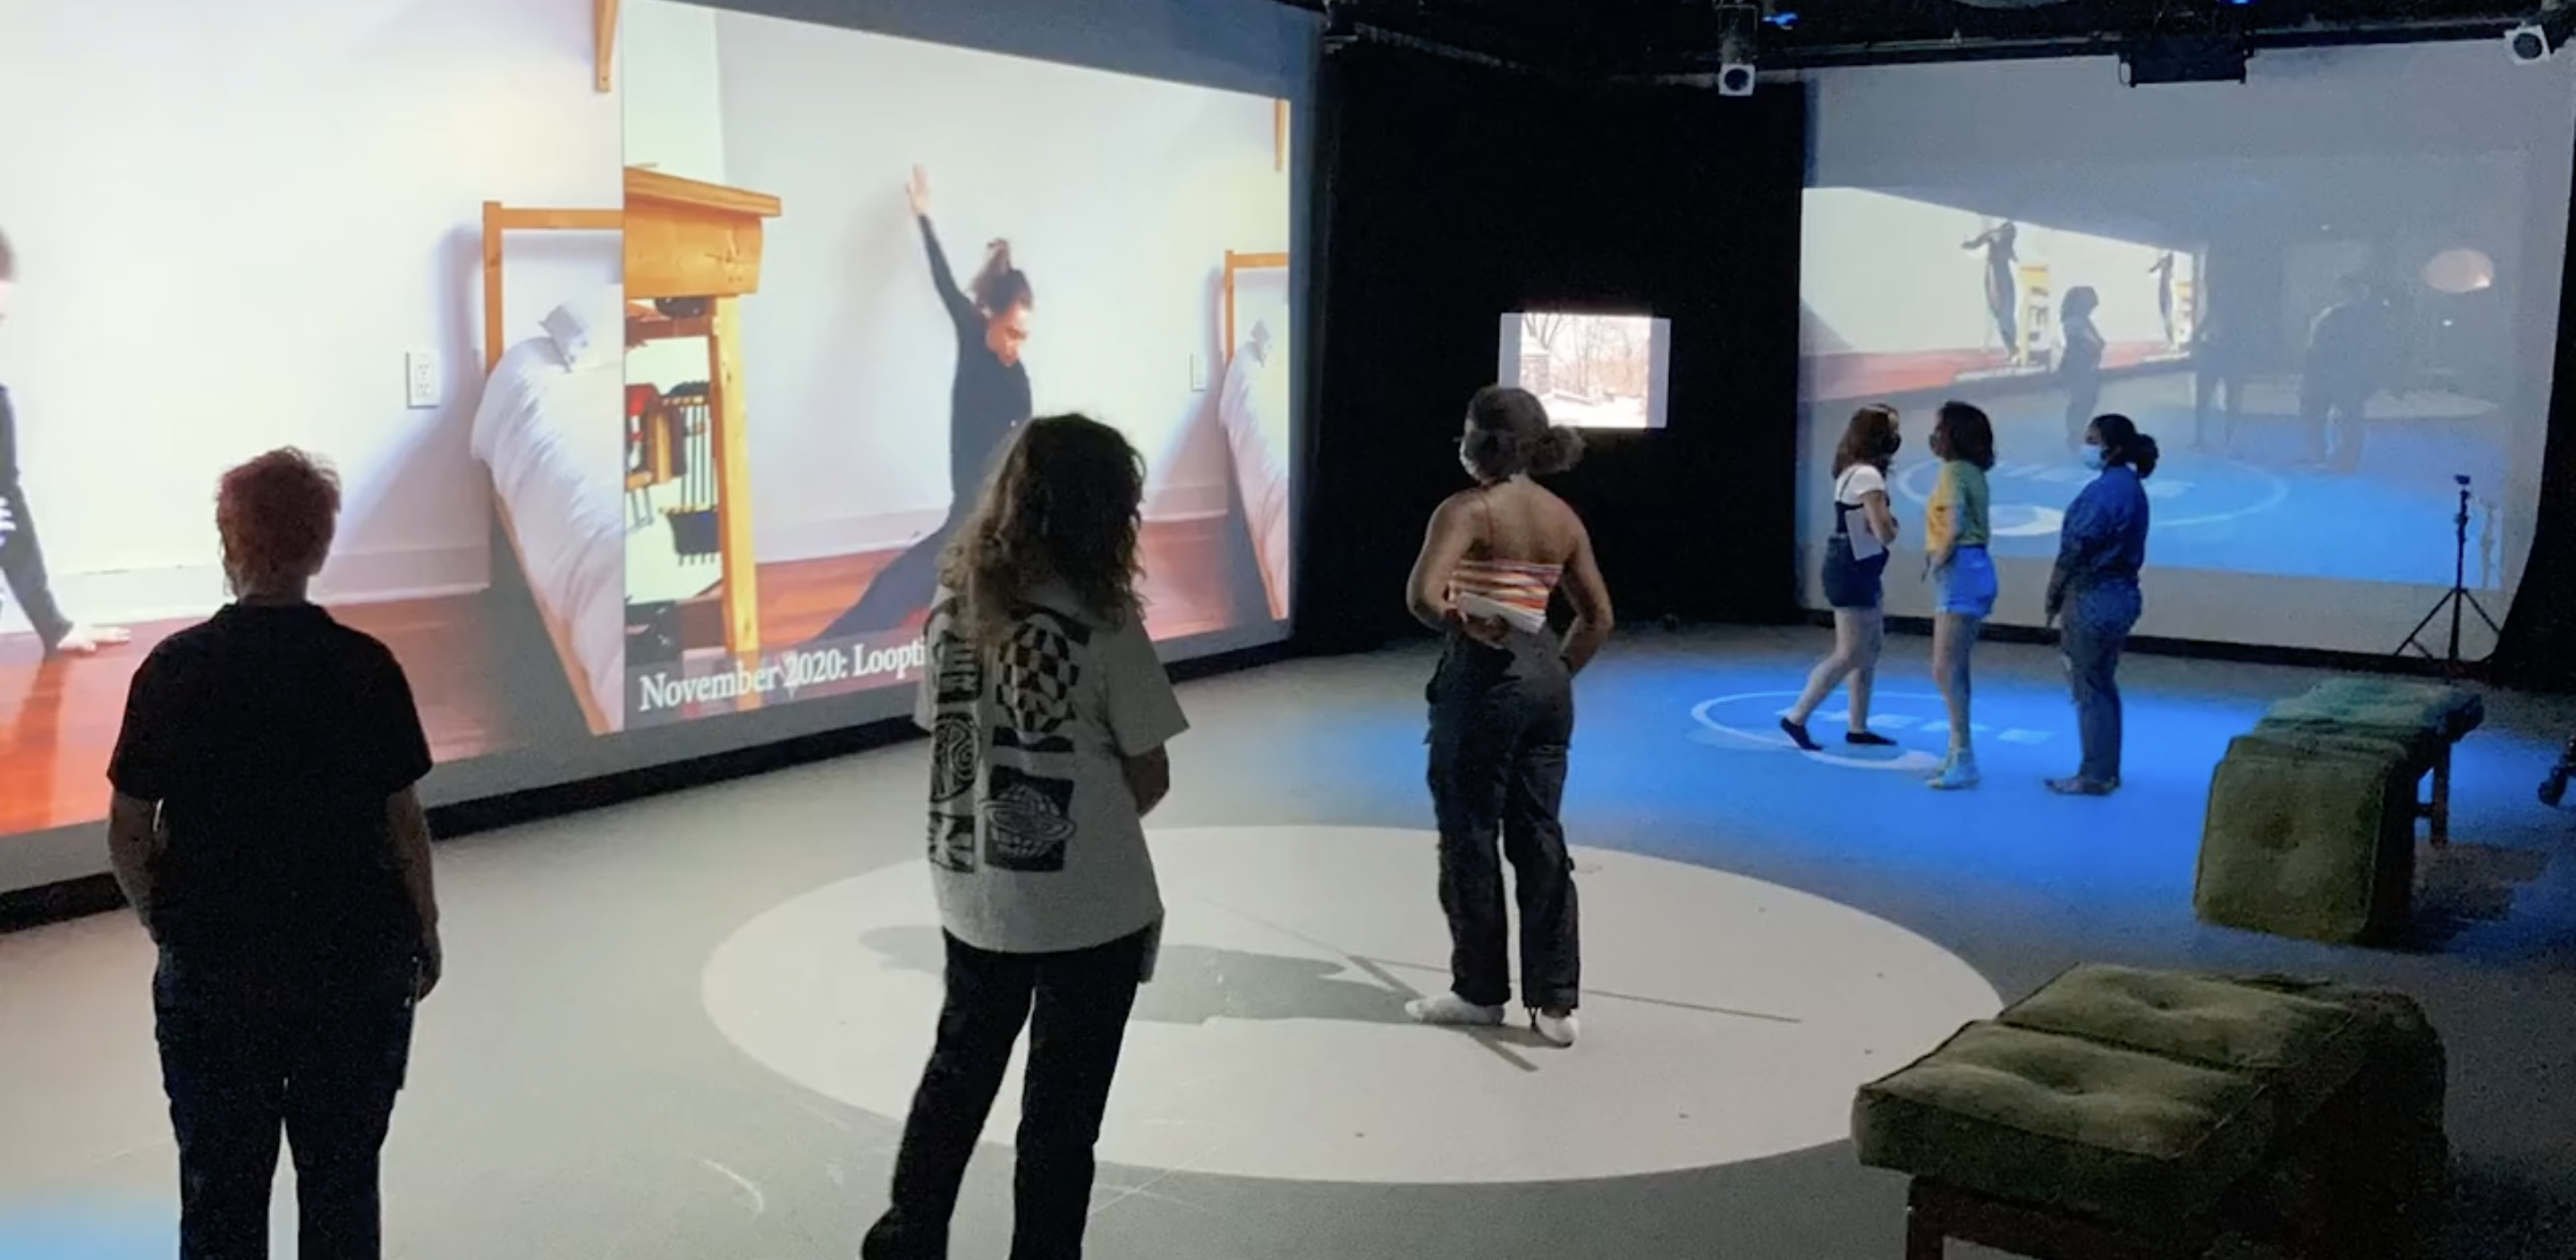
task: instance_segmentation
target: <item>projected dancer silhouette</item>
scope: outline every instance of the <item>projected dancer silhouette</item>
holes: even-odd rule
[[[2169,249],[2156,256],[2155,265],[2147,268],[2147,274],[2156,277],[2156,318],[2164,321],[2166,346],[2178,344],[2174,339],[2173,305],[2174,259],[2173,251]]]
[[[2339,473],[2351,473],[2360,466],[2367,402],[2388,370],[2387,305],[2370,282],[2357,277],[2344,283],[2339,300],[2321,313],[2313,324],[2301,384],[2301,409],[2311,461]]]
[[[32,512],[21,480],[15,416],[6,388],[0,386],[0,577],[36,632],[47,656],[84,656],[130,642],[130,633],[122,628],[86,626],[76,623],[61,611],[54,596]],[[5,320],[15,278],[15,256],[5,235],[0,235],[0,320]]]
[[[2017,290],[2015,278],[2017,227],[2011,220],[2005,220],[1961,245],[1962,250],[1986,250],[1984,285],[1985,299],[2008,358],[2019,357],[2020,341],[2017,320]]]
[[[930,220],[930,189],[926,172],[915,167],[906,194],[923,237],[934,286],[955,328],[958,346],[951,393],[951,503],[942,525],[915,543],[874,578],[861,598],[821,634],[826,640],[890,631],[930,606],[937,584],[939,556],[977,499],[985,468],[1032,411],[1031,387],[1021,355],[1030,331],[1034,295],[1027,277],[1013,266],[1008,241],[997,240],[988,245],[984,264],[964,291],[958,285]]]
[[[2221,451],[2233,448],[2235,423],[2240,411],[2245,348],[2222,314],[2214,308],[2197,321],[2192,335],[2192,357],[2194,372],[2194,447],[2206,451]],[[2214,438],[2208,424],[2212,405],[2220,407],[2221,423]]]
[[[2067,445],[2070,453],[2080,453],[2100,399],[2102,383],[2101,370],[2106,343],[2090,318],[2100,305],[2098,294],[2092,286],[2076,286],[2068,291],[2061,306],[2061,343],[2057,375],[2067,394],[2065,416]]]

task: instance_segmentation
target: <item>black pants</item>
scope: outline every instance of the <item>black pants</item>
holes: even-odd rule
[[[942,555],[973,502],[961,500],[938,528],[908,548],[874,577],[857,602],[817,636],[817,641],[845,639],[886,632],[900,626],[909,617],[928,608],[936,594]]]
[[[1524,1004],[1535,1009],[1572,1011],[1580,1003],[1579,902],[1560,816],[1574,716],[1571,682],[1555,643],[1539,635],[1514,634],[1506,648],[1491,648],[1455,636],[1430,688],[1429,783],[1439,830],[1439,892],[1452,937],[1453,992],[1461,999],[1480,1006],[1508,1006],[1511,996],[1509,920],[1503,888],[1502,859],[1512,866],[1520,919],[1521,987]]]
[[[1010,1057],[1024,1025],[1031,1035],[1017,1144],[1012,1260],[1073,1260],[1081,1256],[1095,1173],[1094,1153],[1131,1013],[1155,934],[1151,930],[1096,948],[1060,954],[999,954],[946,937],[945,996],[935,1046],[906,1123],[894,1173],[890,1208],[865,1238],[863,1260],[944,1260],[950,1224],[967,1166],[1000,1089]]]
[[[283,1134],[295,1167],[301,1260],[374,1260],[382,1254],[379,1157],[407,1068],[413,1022],[411,961],[399,957],[352,967],[199,965],[165,952],[154,980],[156,1032],[179,1157],[181,1188],[181,1260],[269,1260],[269,1201]]]

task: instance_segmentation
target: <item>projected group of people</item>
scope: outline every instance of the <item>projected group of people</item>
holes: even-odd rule
[[[2158,445],[2123,414],[2092,416],[2078,433],[2080,455],[2097,476],[2076,496],[2059,529],[2059,549],[2044,598],[2047,620],[2060,629],[2079,719],[2082,755],[2075,774],[2047,781],[2050,791],[2077,796],[2106,796],[2120,787],[2121,704],[2116,675],[2121,652],[2143,609],[2138,576],[2144,563],[2152,509],[2143,484],[2158,464]],[[1884,643],[1882,589],[1901,531],[1889,497],[1888,472],[1903,442],[1897,408],[1874,402],[1854,412],[1836,450],[1831,498],[1834,525],[1825,545],[1823,584],[1835,625],[1835,647],[1813,670],[1799,698],[1779,720],[1782,733],[1802,751],[1821,751],[1808,722],[1837,685],[1848,693],[1848,744],[1869,747],[1893,743],[1870,726],[1871,692]],[[1993,424],[1982,408],[1954,400],[1941,405],[1928,442],[1939,469],[1925,512],[1923,571],[1934,587],[1933,673],[1948,716],[1948,753],[1927,783],[1940,791],[1973,788],[1982,781],[1973,741],[1973,646],[1999,595],[1999,575],[1988,548],[1993,535],[1987,475],[1998,459]]]

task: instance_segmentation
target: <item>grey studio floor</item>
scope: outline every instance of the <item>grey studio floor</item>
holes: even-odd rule
[[[1795,1260],[1900,1256],[1901,1181],[1857,1167],[1843,1138],[1850,1090],[2078,961],[2320,974],[2398,986],[2420,997],[2449,1040],[2459,1187],[2452,1256],[2576,1257],[2576,824],[2533,799],[2576,708],[2504,695],[2459,755],[2456,845],[2422,864],[2418,940],[2395,950],[2328,949],[2198,926],[2188,899],[2208,772],[2232,733],[2313,674],[2148,658],[2131,661],[2127,790],[2108,801],[2057,800],[2038,781],[2072,767],[2072,724],[2055,658],[2039,648],[1988,646],[1980,657],[1985,788],[1939,797],[1901,770],[1939,741],[1918,638],[1892,641],[1878,725],[1906,745],[1889,761],[1797,755],[1764,734],[1825,637],[1810,631],[1627,634],[1584,684],[1569,818],[1585,892],[1588,1033],[1574,1050],[1404,1026],[1401,1000],[1439,983],[1442,951],[1421,772],[1421,651],[1283,665],[1186,686],[1195,731],[1175,748],[1176,792],[1155,821],[1173,920],[1164,973],[1142,1003],[1104,1145],[1089,1254],[1107,1260],[1492,1260],[1496,1257]],[[451,974],[428,1006],[386,1165],[390,1254],[412,1260],[796,1260],[849,1257],[882,1198],[900,1108],[930,1031],[937,945],[919,867],[924,756],[914,745],[454,842],[439,851]],[[175,1173],[154,1072],[142,934],[121,914],[0,937],[0,1260],[170,1255]],[[1008,1221],[1007,1103],[960,1207],[955,1256],[1004,1256]]]

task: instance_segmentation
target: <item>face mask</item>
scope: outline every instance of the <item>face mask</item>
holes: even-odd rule
[[[2097,443],[2086,443],[2083,452],[2083,461],[2086,468],[2095,471],[2102,471],[2105,466],[2105,452],[2102,446]]]

